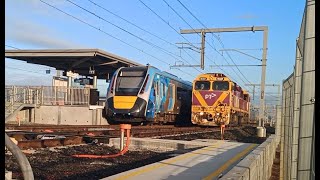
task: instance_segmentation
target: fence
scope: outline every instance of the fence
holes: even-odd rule
[[[315,91],[315,20],[315,0],[307,0],[299,35],[296,45],[296,57],[294,71],[287,79],[283,81],[282,97],[281,144],[280,171],[280,179],[315,179],[315,150],[314,146],[315,132],[314,124],[315,120],[314,115]]]
[[[6,108],[16,103],[30,104],[43,105],[88,105],[90,98],[90,88],[83,88],[73,87],[69,88],[60,86],[5,86],[5,98]]]

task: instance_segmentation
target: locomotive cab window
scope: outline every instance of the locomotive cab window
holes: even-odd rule
[[[210,82],[208,81],[198,81],[196,82],[195,83],[195,90],[209,90],[210,88]]]
[[[229,82],[227,81],[214,81],[213,84],[213,90],[228,91],[229,89]]]

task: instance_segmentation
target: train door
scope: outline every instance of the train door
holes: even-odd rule
[[[153,82],[151,89],[149,98],[147,108],[146,114],[146,118],[149,120],[152,120],[155,116],[155,108],[156,110],[155,104],[155,100],[156,96],[155,91],[156,93],[154,84]]]
[[[160,78],[160,109],[161,113],[165,113],[167,110],[166,102],[167,98],[167,93],[168,85],[166,77],[162,76]]]
[[[161,76],[157,75],[155,75],[159,78],[156,79],[156,77],[154,82],[155,96],[155,112],[158,113],[160,112],[161,96],[159,95],[161,95],[160,88],[160,79],[159,77]]]
[[[175,85],[170,83],[169,85],[168,92],[169,101],[168,106],[168,111],[173,111],[174,109],[175,102],[175,98],[176,90]]]
[[[159,85],[160,92],[159,90],[160,94],[160,99],[159,104],[160,102],[160,108],[159,110],[162,114],[164,110],[164,105],[163,101],[164,97],[164,82],[163,84],[162,80],[160,80],[160,87]]]

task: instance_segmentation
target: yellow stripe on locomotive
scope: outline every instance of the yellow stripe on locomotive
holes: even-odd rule
[[[212,126],[227,125],[231,123],[241,123],[244,117],[246,120],[249,116],[249,94],[234,82],[227,77],[223,74],[219,73],[208,73],[199,75],[193,82],[192,99],[192,112],[191,119],[193,124]]]

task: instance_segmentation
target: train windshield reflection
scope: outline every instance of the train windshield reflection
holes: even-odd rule
[[[115,95],[126,96],[136,96],[138,93],[142,85],[146,75],[146,70],[126,71],[125,69],[121,71],[120,71],[116,82]]]

